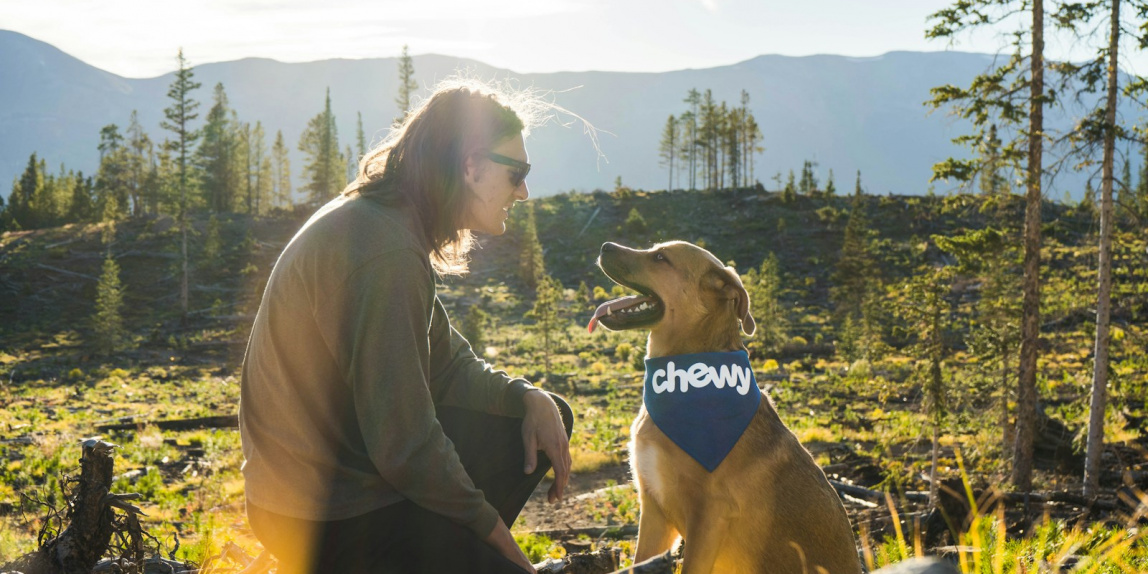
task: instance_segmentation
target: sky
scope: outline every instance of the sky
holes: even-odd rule
[[[181,46],[192,65],[254,57],[299,62],[338,58],[360,59],[398,56],[405,44],[413,55],[432,53],[468,58],[520,73],[599,70],[604,71],[653,72],[729,65],[765,54],[797,56],[823,54],[868,57],[896,50],[999,52],[1006,39],[1000,30],[962,36],[957,43],[925,39],[928,16],[954,0],[293,0],[193,0],[186,2],[147,0],[0,0],[0,26],[51,44],[92,65],[128,78],[156,77],[174,69],[174,57]],[[1047,45],[1052,58],[1083,58],[1078,41],[1052,36]],[[1135,73],[1148,74],[1148,55],[1140,53],[1124,57],[1122,67]]]

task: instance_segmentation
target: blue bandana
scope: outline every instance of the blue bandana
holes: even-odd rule
[[[759,406],[761,394],[745,351],[688,354],[646,359],[645,385],[643,398],[646,409],[656,425],[677,445],[712,473],[729,453],[749,425]]]

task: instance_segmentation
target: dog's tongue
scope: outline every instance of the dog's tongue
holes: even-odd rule
[[[588,325],[588,332],[592,333],[601,317],[611,314],[618,310],[640,304],[646,301],[654,301],[654,298],[645,296],[628,296],[606,302],[600,305],[595,311]]]

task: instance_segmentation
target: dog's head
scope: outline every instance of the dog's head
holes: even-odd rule
[[[755,331],[755,323],[750,313],[749,297],[736,271],[731,267],[725,266],[707,250],[686,242],[672,241],[644,250],[633,249],[609,242],[602,246],[598,264],[608,277],[619,284],[637,291],[641,295],[625,297],[608,302],[598,307],[588,327],[592,331],[598,323],[612,331],[643,328],[651,330],[649,356],[661,356],[680,353],[725,350],[741,347],[739,329],[750,335]]]

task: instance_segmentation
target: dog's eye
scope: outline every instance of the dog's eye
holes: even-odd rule
[[[668,264],[668,260],[662,252],[655,252],[654,257],[655,261],[663,262],[667,262]]]

